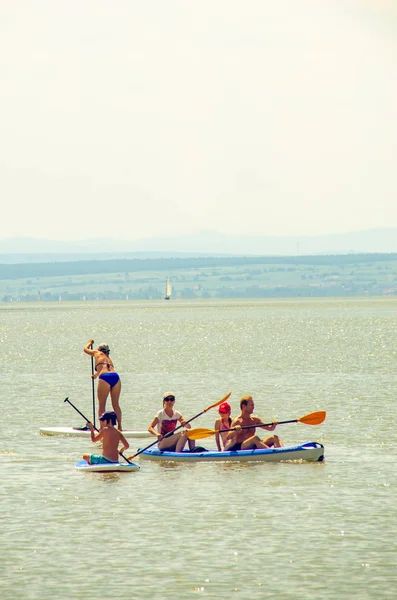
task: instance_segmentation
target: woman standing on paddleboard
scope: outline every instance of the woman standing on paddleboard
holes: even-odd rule
[[[120,378],[114,367],[112,360],[109,358],[110,350],[108,344],[100,344],[96,350],[92,349],[95,340],[91,339],[84,348],[84,352],[94,358],[95,362],[95,373],[91,374],[93,379],[98,378],[97,392],[98,404],[98,416],[100,417],[106,410],[106,403],[108,395],[110,394],[113,409],[117,416],[118,429],[122,430],[121,422],[122,414],[119,404],[119,400],[121,389],[121,383]]]

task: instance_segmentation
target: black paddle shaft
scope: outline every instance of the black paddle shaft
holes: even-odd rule
[[[96,413],[95,392],[95,383],[93,375],[94,375],[94,358],[95,357],[91,356],[91,371],[92,391],[92,397],[93,417],[93,422],[94,428],[96,425]],[[91,351],[93,348],[93,344],[91,344]]]
[[[258,423],[260,424],[245,426],[241,426],[241,429],[246,429],[260,427],[273,425],[273,423]],[[298,421],[298,419],[292,419],[294,420],[290,420],[277,422],[277,425],[281,424],[294,423]],[[236,430],[235,426],[234,428],[226,429],[219,430],[219,432],[223,432],[234,431]]]
[[[86,422],[90,422],[90,421],[69,399],[68,396],[64,401],[64,402],[68,402],[74,409],[75,411],[79,413]],[[96,427],[94,424],[94,429],[97,431],[99,431]]]
[[[90,422],[82,412],[70,401],[68,397],[64,400],[64,402],[68,402],[75,410],[75,411],[81,415],[86,422]],[[127,463],[132,464],[124,454],[120,452],[120,455],[125,459]],[[99,431],[94,425],[94,429],[98,432]]]

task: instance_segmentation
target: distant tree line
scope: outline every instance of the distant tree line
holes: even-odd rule
[[[0,264],[0,280],[5,280],[31,278],[69,276],[148,271],[158,271],[173,272],[177,270],[234,267],[242,265],[270,265],[274,264],[319,266],[324,265],[340,266],[355,265],[362,263],[387,262],[397,261],[397,253],[368,253],[364,254],[323,255],[303,256],[251,256],[217,257],[173,258],[99,260],[89,260],[61,262]]]

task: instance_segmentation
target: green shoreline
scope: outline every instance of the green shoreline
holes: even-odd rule
[[[208,257],[90,261],[0,264],[0,302],[8,302],[110,300],[150,300],[163,298],[166,278],[170,278],[172,283],[172,299],[207,298],[275,298],[372,296],[397,295],[397,254],[358,254],[278,257],[274,256],[242,257]]]

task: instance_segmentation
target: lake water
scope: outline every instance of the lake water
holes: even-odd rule
[[[395,598],[397,594],[396,515],[396,479],[397,299],[364,299],[150,302],[1,305],[1,477],[0,596],[2,600],[37,599],[165,599],[214,598],[298,600]],[[321,426],[281,425],[277,431],[285,444],[313,440],[325,444],[325,463],[164,465],[140,460],[141,471],[130,474],[82,474],[73,467],[83,453],[96,450],[89,440],[39,436],[39,427],[85,424],[64,400],[67,396],[84,413],[92,415],[91,363],[81,350],[89,338],[110,344],[111,355],[123,381],[121,399],[125,428],[145,429],[161,406],[163,391],[175,391],[178,409],[188,419],[230,392],[234,416],[242,394],[253,394],[257,414],[266,421],[294,419],[317,410],[327,410],[327,419]],[[191,426],[212,428],[217,414],[215,408],[193,422]],[[132,453],[144,440],[130,440]],[[215,448],[214,438],[207,439],[204,446]]]

